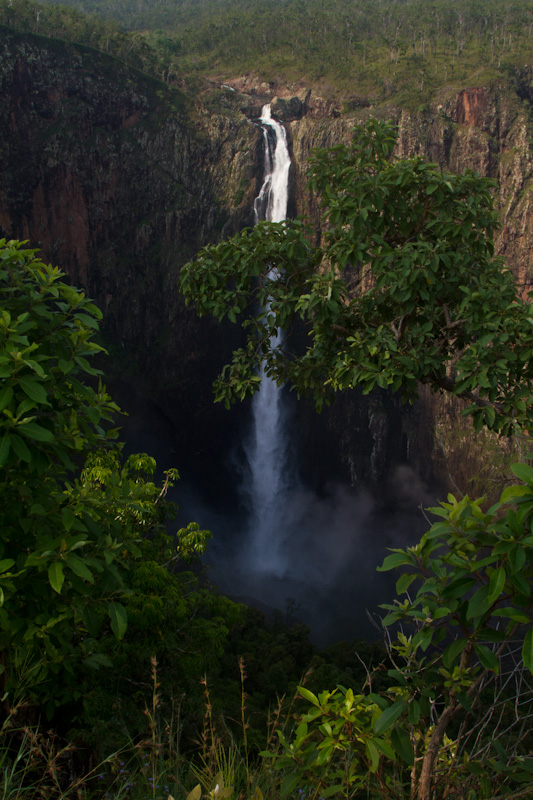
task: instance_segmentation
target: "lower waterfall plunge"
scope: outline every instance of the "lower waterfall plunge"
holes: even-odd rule
[[[255,572],[282,576],[285,567],[280,552],[283,540],[283,530],[286,523],[286,507],[288,472],[288,447],[283,398],[283,389],[265,375],[261,369],[261,385],[252,402],[252,429],[244,444],[244,450],[247,466],[243,489],[250,504],[250,527],[245,558],[250,568]],[[273,222],[285,221],[287,213],[290,158],[284,127],[271,116],[270,105],[264,105],[260,120],[263,126],[265,171],[263,183],[254,204],[255,223],[263,219]],[[274,346],[280,343],[282,334],[281,330],[273,341]]]

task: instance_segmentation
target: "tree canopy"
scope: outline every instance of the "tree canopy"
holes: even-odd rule
[[[268,81],[293,81],[310,85],[321,82],[321,91],[342,92],[347,108],[367,97],[374,104],[394,97],[397,102],[417,107],[427,101],[437,88],[459,81],[479,85],[508,79],[507,71],[521,68],[528,63],[533,25],[533,14],[529,0],[456,0],[452,3],[441,0],[371,0],[361,0],[355,4],[349,0],[274,0],[258,3],[252,0],[178,0],[160,3],[153,0],[73,0],[38,3],[27,0],[0,0],[0,23],[18,29],[91,45],[172,82],[185,76],[205,75],[211,84],[214,75],[222,81],[253,72]]]
[[[532,389],[533,308],[518,294],[513,277],[494,253],[493,236],[496,224],[491,197],[492,182],[473,173],[449,174],[420,158],[400,159],[393,156],[395,133],[392,123],[374,121],[355,129],[352,143],[315,152],[310,166],[309,185],[319,195],[322,206],[322,226],[318,242],[303,222],[263,223],[217,245],[207,246],[182,271],[181,286],[187,302],[195,305],[199,312],[241,323],[247,339],[216,382],[216,398],[227,402],[250,395],[258,388],[258,365],[264,361],[266,374],[279,383],[287,382],[300,393],[312,394],[319,406],[336,391],[360,386],[365,394],[378,387],[400,391],[405,399],[414,399],[420,383],[465,399],[476,424],[509,434],[517,421],[526,425]],[[274,346],[272,336],[280,328],[284,333],[280,346]]]

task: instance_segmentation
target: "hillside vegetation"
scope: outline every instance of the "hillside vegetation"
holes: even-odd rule
[[[482,84],[501,80],[509,69],[529,63],[533,38],[533,3],[529,0],[504,3],[500,0],[434,2],[381,0],[354,2],[347,0],[270,0],[261,3],[250,0],[167,0],[68,0],[70,12],[62,6],[40,5],[23,0],[1,0],[0,22],[40,33],[81,41],[133,61],[136,65],[168,81],[196,75],[222,80],[250,72],[265,80],[314,84],[327,92],[375,102],[392,98],[400,104],[422,102],[438,88],[450,84]],[[80,12],[97,16],[87,20]]]

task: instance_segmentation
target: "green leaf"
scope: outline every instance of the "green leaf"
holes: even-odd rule
[[[466,618],[469,620],[483,616],[488,610],[490,606],[489,597],[489,585],[487,584],[478,589],[469,601],[466,614]]]
[[[405,701],[402,700],[397,701],[391,706],[383,711],[376,721],[374,728],[374,732],[377,737],[389,729],[401,715],[405,707]]]
[[[490,579],[488,601],[490,607],[500,595],[505,585],[506,577],[505,567],[501,566],[493,572]]]
[[[510,550],[508,556],[512,574],[521,573],[522,569],[524,566],[526,559],[526,552],[524,548],[518,545],[514,545]]]
[[[18,382],[27,396],[32,400],[42,405],[49,405],[47,394],[43,386],[36,381],[26,377],[19,377]]]
[[[373,742],[378,750],[388,759],[391,761],[396,761],[396,756],[393,750],[386,739],[380,738],[374,738]]]
[[[522,656],[523,662],[526,668],[533,674],[533,627],[530,627],[526,635],[523,646],[522,651]]]
[[[289,793],[293,791],[301,780],[301,777],[299,773],[289,773],[284,776],[281,785],[281,796],[286,797]]]
[[[3,388],[0,392],[0,411],[7,407],[11,401],[13,397],[13,389],[9,386]]]
[[[60,561],[55,561],[50,564],[48,570],[48,574],[49,582],[54,591],[60,594],[64,582],[64,578],[63,567]]]
[[[83,659],[82,664],[87,667],[97,670],[101,667],[105,667],[107,668],[112,667],[113,663],[109,657],[102,653],[94,653]]]
[[[55,435],[47,429],[33,422],[17,425],[17,431],[34,440],[42,442],[51,442],[55,440]]]
[[[66,558],[66,563],[71,570],[79,577],[91,583],[94,583],[94,577],[83,559],[73,553],[69,553]]]
[[[61,511],[61,515],[63,524],[65,528],[68,532],[74,524],[76,517],[72,509],[68,507],[64,507]]]
[[[23,418],[27,412],[35,408],[35,402],[26,397],[19,404],[16,411],[16,415],[19,420],[19,424],[25,424],[25,420]]]
[[[89,634],[93,637],[98,636],[102,626],[103,622],[102,618],[98,612],[89,601],[80,614]]]
[[[197,784],[191,791],[187,796],[186,800],[201,800],[202,794],[201,784]]]
[[[417,725],[420,719],[420,705],[416,699],[412,699],[408,706],[408,720],[410,724]]]
[[[95,330],[99,330],[99,325],[97,321],[92,317],[84,313],[76,312],[75,319],[81,322],[85,325]]]
[[[442,592],[443,598],[450,599],[454,599],[461,597],[475,585],[476,581],[474,577],[467,575],[451,581],[451,583]]]
[[[508,503],[525,496],[533,496],[533,489],[529,486],[525,486],[521,484],[519,485],[511,486],[505,488],[501,495],[500,500],[501,503]]]
[[[525,483],[529,484],[533,489],[533,468],[523,463],[519,463],[511,465],[511,469],[514,474],[521,480]]]
[[[23,461],[27,463],[31,462],[31,454],[22,438],[16,435],[11,435],[11,445],[16,455]]]
[[[492,671],[497,674],[499,673],[499,662],[493,651],[485,645],[478,644],[474,644],[474,649],[481,663],[484,668]]]
[[[367,738],[365,741],[365,746],[370,763],[370,772],[375,773],[379,765],[379,753],[375,745],[372,740]]]
[[[531,585],[525,577],[524,575],[518,572],[510,576],[511,583],[518,592],[526,597],[529,597],[531,593]]]
[[[391,732],[391,743],[395,751],[400,757],[404,761],[411,767],[414,763],[414,751],[410,736],[406,731],[396,726]]]
[[[298,686],[298,691],[302,697],[310,702],[315,706],[320,707],[320,704],[317,697],[309,690],[302,686]]]
[[[377,567],[377,571],[387,571],[410,563],[410,558],[408,554],[403,551],[393,553],[385,558],[381,566]]]
[[[513,621],[526,624],[530,622],[530,618],[524,614],[524,613],[513,607],[506,607],[497,609],[493,612],[495,616],[499,616],[507,618]]]
[[[417,575],[413,573],[404,573],[400,577],[396,583],[396,594],[400,595],[408,591],[409,588],[413,582],[417,577]]]
[[[65,374],[66,374],[71,371],[74,367],[74,361],[71,360],[67,361],[63,359],[58,359],[58,366],[61,371]]]
[[[6,571],[10,570],[13,565],[14,567],[15,561],[12,559],[4,559],[0,561],[0,573],[6,572]]]
[[[446,649],[443,654],[442,661],[443,659],[443,664],[448,670],[452,667],[467,645],[468,640],[464,638],[459,638],[451,643]]]
[[[320,793],[322,798],[328,798],[338,794],[344,794],[345,790],[345,786],[342,784],[337,784],[329,786],[325,789],[321,789]]]
[[[110,620],[112,630],[116,638],[119,640],[123,639],[127,628],[127,613],[125,608],[119,602],[110,602],[108,605],[108,613]]]
[[[2,438],[0,442],[0,466],[4,465],[9,455],[10,447],[11,443],[11,439],[10,435],[6,433]]]

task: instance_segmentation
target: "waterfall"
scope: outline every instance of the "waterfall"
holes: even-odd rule
[[[265,157],[265,174],[262,186],[254,204],[255,219],[256,223],[262,219],[274,222],[281,222],[286,219],[288,199],[288,178],[290,166],[290,159],[284,127],[271,116],[270,103],[263,107],[260,120],[263,125],[264,153]]]
[[[250,522],[251,532],[248,550],[248,561],[252,570],[279,575],[283,568],[279,553],[283,540],[283,502],[287,486],[287,440],[283,416],[282,388],[266,376],[261,368],[261,385],[252,402],[252,431],[244,447],[249,472],[245,483],[245,489],[250,502],[251,518]],[[274,222],[281,222],[286,219],[288,198],[288,180],[290,159],[284,127],[271,116],[270,104],[263,106],[260,120],[263,126],[265,164],[264,180],[254,205],[256,223],[262,219]],[[280,342],[281,332],[271,341],[274,347]]]

